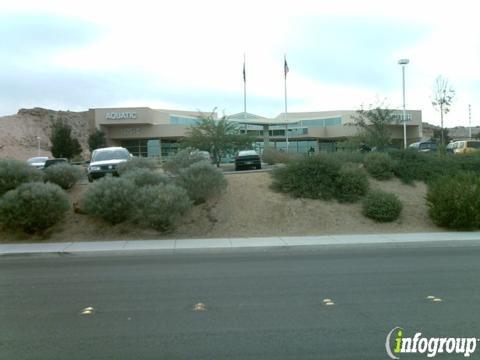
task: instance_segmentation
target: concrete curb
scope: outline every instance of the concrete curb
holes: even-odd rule
[[[256,248],[274,248],[302,246],[366,245],[383,244],[432,243],[441,243],[461,241],[474,243],[476,241],[480,243],[480,232],[440,232],[436,233],[379,234],[343,235],[308,236],[234,238],[192,239],[162,240],[137,240],[98,242],[74,242],[15,244],[0,244],[0,255],[46,253],[72,253],[145,251],[152,250],[172,253],[187,250],[198,250]]]

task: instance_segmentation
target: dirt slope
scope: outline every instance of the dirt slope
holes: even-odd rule
[[[389,233],[442,231],[429,220],[424,198],[427,187],[422,183],[418,183],[414,186],[403,185],[397,180],[382,182],[371,180],[371,186],[395,193],[399,196],[404,205],[403,213],[397,221],[385,224],[378,224],[362,216],[360,204],[340,204],[334,201],[326,201],[302,199],[294,199],[286,195],[273,192],[269,188],[271,181],[269,173],[241,173],[227,175],[229,186],[227,192],[221,197],[193,209],[180,221],[176,230],[168,234],[162,234],[152,230],[137,229],[128,224],[122,224],[112,227],[86,216],[70,212],[65,220],[51,229],[45,238],[0,232],[0,242],[15,241],[81,241],[129,239],[188,238],[308,235],[346,234],[353,233]],[[89,184],[83,182],[70,191],[71,201],[78,201]]]
[[[51,126],[54,121],[61,119],[72,127],[72,134],[78,139],[86,155],[88,148],[87,142],[89,131],[87,116],[87,112],[56,111],[38,108],[32,109],[22,109],[15,115],[0,117],[0,158],[12,158],[20,160],[25,160],[30,157],[38,155],[38,142],[37,137],[40,137],[40,142],[41,148],[40,155],[45,156],[51,156],[50,149],[51,144],[49,139],[51,132]]]

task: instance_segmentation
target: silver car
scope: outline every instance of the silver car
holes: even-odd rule
[[[87,173],[88,179],[91,183],[95,179],[105,176],[107,174],[111,174],[118,177],[117,166],[121,163],[127,161],[133,157],[128,150],[122,147],[109,147],[93,150],[90,163],[87,169]]]
[[[43,169],[45,165],[45,162],[50,158],[46,157],[33,157],[29,159],[28,158],[27,162],[29,165],[34,167],[38,169]]]

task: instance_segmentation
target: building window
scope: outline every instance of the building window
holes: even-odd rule
[[[303,120],[303,124],[307,126],[308,127],[320,127],[337,126],[342,124],[342,118],[340,117],[334,117],[336,118],[319,119],[315,119]]]
[[[121,146],[126,148],[131,154],[137,157],[156,157],[160,156],[160,139],[132,139],[130,140],[121,140]]]
[[[197,125],[198,121],[198,118],[192,117],[186,117],[173,115],[171,116],[170,117],[170,122],[171,124],[180,125],[186,125],[190,126]]]

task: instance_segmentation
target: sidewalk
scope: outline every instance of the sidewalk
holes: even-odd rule
[[[457,241],[480,242],[480,232],[440,232],[438,233],[379,234],[310,236],[292,237],[271,237],[237,238],[189,239],[167,240],[141,240],[97,242],[74,242],[52,243],[13,244],[0,244],[0,255],[15,254],[50,253],[82,253],[107,251],[118,252],[156,250],[154,251],[177,252],[184,250],[219,249],[262,248],[304,246],[341,245],[393,244],[453,242]]]

